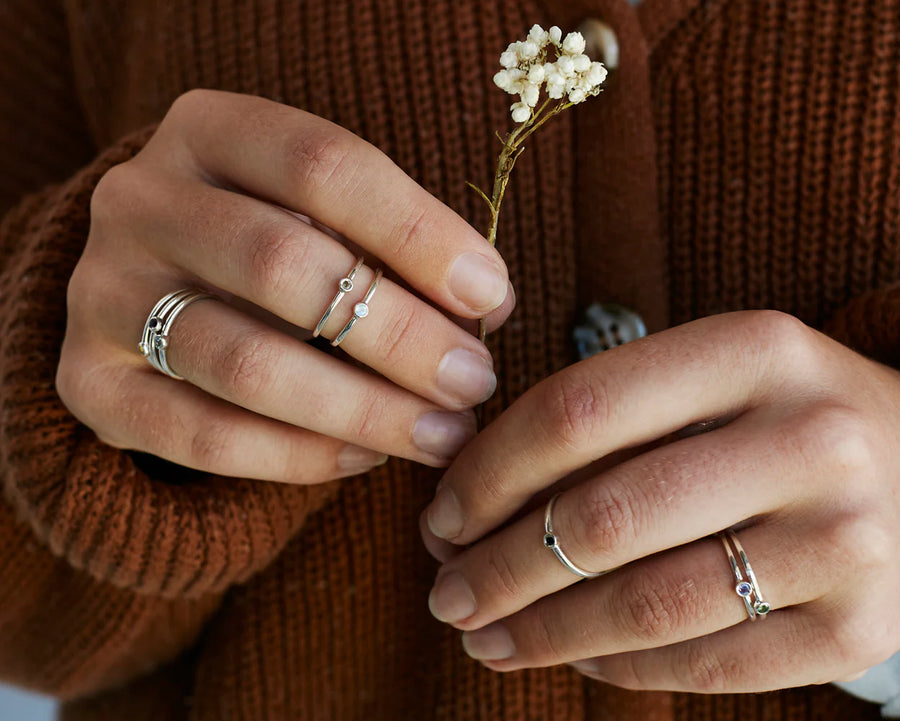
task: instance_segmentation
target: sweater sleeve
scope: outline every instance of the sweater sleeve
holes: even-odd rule
[[[29,196],[5,216],[0,226],[0,478],[6,508],[31,535],[12,529],[0,518],[0,572],[18,592],[0,594],[0,677],[64,697],[94,691],[169,657],[189,643],[208,614],[212,598],[264,568],[278,554],[312,512],[321,507],[336,487],[335,483],[300,487],[188,472],[171,464],[137,464],[133,455],[106,445],[69,413],[55,392],[54,379],[66,323],[66,287],[89,233],[89,202],[94,185],[108,168],[133,156],[153,133],[149,127],[119,142],[66,182]],[[43,668],[49,658],[67,670],[48,676]],[[93,672],[88,672],[83,653],[95,654]]]
[[[900,283],[885,288],[873,290],[856,297],[835,313],[824,327],[824,331],[836,340],[873,359],[890,366],[900,369]]]

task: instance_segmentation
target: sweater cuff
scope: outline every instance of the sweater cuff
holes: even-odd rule
[[[835,313],[823,329],[829,336],[855,350],[877,361],[895,368],[900,368],[900,283],[883,289],[869,291],[855,298]]]
[[[221,591],[261,570],[283,549],[310,513],[321,507],[334,492],[336,483],[302,487],[193,473],[185,481],[182,473],[160,471],[152,477],[136,465],[130,454],[106,445],[67,411],[56,393],[54,382],[66,325],[66,294],[68,281],[85,245],[90,225],[90,197],[97,182],[109,168],[133,157],[153,134],[154,126],[129,135],[64,184],[26,198],[0,222],[0,478],[7,499],[52,552],[100,580],[141,593],[170,597],[191,597]]]

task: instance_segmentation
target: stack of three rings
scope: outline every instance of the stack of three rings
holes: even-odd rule
[[[173,322],[182,311],[193,303],[202,300],[215,298],[211,294],[195,289],[184,289],[167,294],[157,302],[145,323],[141,339],[138,345],[141,354],[158,370],[177,380],[184,380],[172,370],[167,361],[166,354],[169,344],[169,335]]]

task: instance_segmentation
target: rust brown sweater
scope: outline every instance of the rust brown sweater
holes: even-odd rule
[[[646,0],[636,11],[624,0],[165,0],[8,0],[0,3],[0,209],[0,376],[0,678],[64,698],[66,720],[356,719],[737,721],[877,718],[877,709],[825,687],[745,697],[629,693],[589,682],[565,668],[496,675],[464,657],[457,633],[431,619],[425,602],[437,566],[421,547],[415,519],[432,495],[437,472],[396,460],[369,476],[327,486],[303,488],[204,476],[107,448],[67,413],[54,392],[54,374],[65,323],[65,288],[88,232],[91,189],[105,170],[135,154],[178,93],[198,85],[263,95],[332,119],[381,147],[424,186],[482,228],[486,212],[464,181],[489,182],[496,151],[492,132],[508,126],[507,98],[489,82],[500,50],[536,22],[572,28],[586,17],[601,17],[616,30],[623,55],[603,97],[554,121],[522,157],[511,188],[500,242],[517,288],[520,307],[493,340],[501,384],[490,414],[571,360],[570,325],[588,300],[617,300],[640,310],[653,330],[711,313],[742,308],[780,308],[887,363],[900,364],[900,0]]]

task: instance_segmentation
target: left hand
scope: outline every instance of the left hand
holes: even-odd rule
[[[570,663],[588,676],[628,688],[720,693],[761,691],[846,678],[886,659],[900,647],[900,373],[861,356],[788,315],[771,311],[748,311],[705,318],[622,346],[563,370],[528,391],[463,450],[443,478],[421,524],[427,546],[444,561],[429,601],[434,615],[462,630],[466,652],[498,672]],[[772,614],[752,624],[735,588],[735,578],[720,540],[709,535],[735,526]],[[589,571],[617,570],[582,583],[543,545],[545,504],[531,500],[578,470],[605,457],[606,469],[579,482],[564,481],[551,518],[562,549],[575,565]],[[717,418],[719,426],[698,434],[684,429]],[[626,460],[609,464],[610,454],[628,449]],[[470,547],[460,552],[435,535]]]

